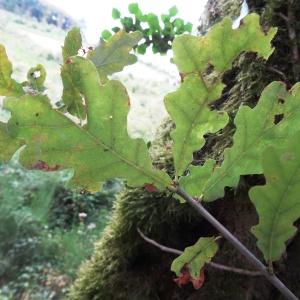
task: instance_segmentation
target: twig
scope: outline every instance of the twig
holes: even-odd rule
[[[215,227],[222,236],[226,239],[247,259],[257,270],[261,272],[264,277],[285,296],[289,300],[299,300],[288,288],[288,287],[283,284],[278,277],[273,274],[269,273],[265,265],[261,261],[256,258],[254,254],[247,249],[237,238],[205,209],[200,202],[195,201],[194,199],[178,186],[176,192],[180,196],[201,215],[205,219],[214,227]]]
[[[167,247],[163,245],[160,244],[154,240],[149,238],[143,234],[143,233],[138,227],[137,230],[140,235],[144,240],[150,244],[154,245],[156,247],[165,252],[174,254],[179,255],[181,255],[183,252],[179,250],[173,248]]]
[[[254,271],[246,270],[234,267],[227,266],[222,264],[211,262],[207,263],[209,266],[220,270],[225,271],[233,272],[239,274],[251,276],[260,276],[263,274],[262,273],[258,271]],[[184,252],[183,251],[165,246],[148,237],[138,228],[137,229],[137,230],[140,235],[145,241],[163,251],[169,253],[180,255]]]
[[[287,84],[288,82],[288,80],[285,74],[281,71],[274,67],[270,66],[268,66],[267,69],[271,71],[280,75]]]

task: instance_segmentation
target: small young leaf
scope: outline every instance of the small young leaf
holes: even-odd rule
[[[128,10],[131,14],[137,15],[142,12],[140,10],[138,4],[139,3],[131,3],[130,5],[129,3]]]
[[[187,32],[191,33],[192,32],[193,24],[188,22],[188,23],[184,25],[184,31]]]
[[[171,270],[175,272],[179,276],[184,269],[188,269],[190,274],[192,278],[198,278],[201,274],[201,269],[203,268],[204,264],[210,262],[215,255],[218,249],[218,245],[217,245],[215,237],[201,237],[197,242],[197,243],[192,246],[185,248],[184,252],[177,258],[173,262],[171,266]]]
[[[108,30],[104,30],[101,34],[101,38],[107,41],[108,39],[109,41],[109,39],[112,35],[112,33]]]
[[[121,15],[119,10],[115,8],[113,8],[112,11],[112,18],[115,19],[119,19]]]
[[[11,78],[12,72],[12,65],[10,61],[8,59],[4,46],[0,44],[0,95],[5,96],[18,96],[24,94],[24,92],[21,84],[17,83],[14,79]]]
[[[158,18],[155,14],[151,13],[147,15],[147,21],[152,32],[153,33],[160,30],[160,27]]]
[[[177,15],[178,11],[178,10],[176,6],[174,6],[170,8],[169,11],[169,16],[173,17],[173,16]]]
[[[73,27],[68,33],[66,37],[64,42],[64,46],[62,48],[62,54],[64,62],[70,57],[78,54],[78,50],[82,47],[82,39],[80,31],[81,30],[77,27]]]
[[[250,189],[249,195],[256,208],[259,218],[259,223],[251,229],[256,237],[258,246],[263,253],[266,262],[278,261],[285,250],[285,242],[294,236],[297,229],[293,224],[300,216],[300,142],[300,131],[295,136],[287,140],[284,149],[268,148],[264,153],[262,162],[264,174],[266,178],[266,185],[262,186],[257,186]]]
[[[40,64],[37,65],[37,66],[30,69],[27,74],[28,84],[29,82],[30,87],[38,91],[44,91],[45,89],[44,84],[46,77],[46,71],[44,67]]]
[[[114,73],[121,71],[126,66],[134,63],[138,60],[135,55],[129,53],[135,45],[136,46],[141,39],[143,35],[139,32],[128,33],[121,31],[112,36],[108,42],[102,41],[99,46],[89,53],[89,57],[96,66],[101,78],[105,77]]]
[[[144,54],[145,54],[147,49],[147,45],[145,44],[141,44],[143,45],[140,45],[137,47],[137,51],[138,53],[143,55]]]

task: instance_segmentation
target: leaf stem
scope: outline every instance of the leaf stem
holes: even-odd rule
[[[178,185],[176,193],[180,196],[200,214],[204,218],[214,227],[218,230],[218,232],[234,246],[258,271],[260,271],[265,278],[284,295],[286,299],[291,300],[299,300],[299,298],[290,291],[286,285],[284,285],[278,277],[273,274],[269,273],[266,267],[261,261],[257,259],[255,255],[246,248],[232,233],[228,230],[216,219],[203,207],[201,203],[195,200],[189,195],[180,187]]]

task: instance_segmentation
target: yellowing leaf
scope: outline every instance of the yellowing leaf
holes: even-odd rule
[[[130,139],[127,132],[128,96],[123,86],[118,81],[109,81],[104,85],[100,85],[99,76],[95,67],[90,61],[80,57],[72,57],[72,64],[68,65],[71,71],[77,79],[78,88],[85,97],[87,112],[87,124],[83,127],[78,126],[60,112],[52,108],[46,96],[38,95],[26,95],[20,98],[10,98],[5,101],[5,107],[11,111],[12,116],[8,124],[9,133],[13,137],[25,140],[26,148],[21,154],[21,162],[27,166],[31,166],[35,162],[39,160],[45,162],[50,167],[58,165],[64,168],[74,168],[73,183],[91,190],[98,190],[100,182],[115,177],[126,178],[129,185],[134,186],[141,186],[145,183],[150,183],[161,189],[170,185],[171,181],[166,173],[153,169],[146,145],[142,139]]]
[[[290,138],[285,144],[284,149],[268,148],[264,153],[262,162],[264,174],[266,178],[266,185],[262,186],[257,186],[250,189],[249,195],[256,208],[259,218],[259,223],[251,229],[256,237],[258,246],[263,253],[266,262],[278,261],[285,250],[285,242],[293,237],[297,229],[293,224],[300,216],[300,133],[297,133],[294,137]]]
[[[22,95],[24,92],[21,84],[17,83],[14,79],[11,78],[12,72],[12,65],[10,61],[8,59],[4,46],[0,44],[0,95],[5,96],[15,96]]]

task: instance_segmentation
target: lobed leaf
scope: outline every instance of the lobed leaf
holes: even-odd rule
[[[204,135],[208,133],[215,133],[226,125],[228,121],[228,115],[224,112],[216,111],[211,111],[208,105],[211,101],[216,99],[220,94],[224,86],[220,83],[210,88],[206,86],[206,83],[198,76],[193,74],[186,77],[184,81],[176,92],[167,95],[165,99],[165,105],[168,112],[170,114],[176,125],[176,129],[172,131],[171,136],[174,142],[173,149],[174,164],[177,176],[182,174],[192,160],[192,153],[196,150],[201,148],[205,143]]]
[[[12,65],[7,56],[6,51],[4,46],[0,44],[0,95],[5,96],[18,96],[24,94],[24,92],[21,84],[20,84],[13,79],[11,78],[12,72]]]
[[[246,106],[241,106],[234,120],[236,128],[237,128],[233,138],[233,146],[224,150],[224,160],[221,166],[216,165],[212,166],[211,162],[205,164],[201,167],[192,166],[190,169],[190,175],[185,177],[181,177],[180,182],[182,186],[190,195],[198,197],[203,196],[205,201],[211,201],[224,196],[224,186],[233,187],[237,186],[240,175],[255,174],[259,174],[263,173],[262,165],[261,161],[263,153],[268,146],[280,146],[285,139],[294,134],[298,130],[300,123],[300,112],[299,108],[300,90],[300,84],[297,84],[288,92],[285,85],[279,82],[273,82],[265,88],[257,105],[252,109]],[[281,116],[283,118],[278,124],[275,120]]]
[[[217,245],[215,237],[201,237],[197,242],[197,243],[192,246],[185,248],[184,252],[178,257],[174,260],[171,266],[171,270],[175,272],[179,276],[184,269],[188,269],[190,274],[192,278],[199,278],[200,276],[201,270],[206,263],[210,262],[215,255],[218,249],[218,245]]]
[[[214,133],[223,128],[228,122],[228,117],[226,113],[214,110],[208,106],[211,102],[220,98],[224,86],[221,82],[221,76],[223,72],[231,68],[233,60],[243,51],[252,51],[265,58],[269,56],[273,50],[270,46],[270,42],[276,31],[273,27],[266,35],[260,28],[258,15],[252,13],[244,21],[243,26],[236,30],[232,30],[232,23],[231,19],[225,19],[220,23],[214,26],[205,37],[196,37],[189,35],[178,36],[175,40],[173,46],[174,56],[174,60],[184,80],[178,91],[167,96],[165,102],[167,110],[175,123],[176,128],[172,133],[172,138],[174,142],[173,153],[176,175],[181,176],[192,160],[192,153],[202,147],[205,142],[204,135],[208,133]],[[208,74],[207,68],[212,66],[216,69]]]
[[[23,143],[22,140],[14,139],[9,136],[7,130],[7,124],[5,123],[0,122],[0,163],[8,162],[16,151],[21,147]]]
[[[118,81],[109,81],[104,85],[100,84],[98,72],[92,62],[81,57],[72,57],[72,63],[66,65],[70,74],[74,74],[73,79],[80,92],[84,95],[87,109],[87,123],[83,128],[77,125],[59,111],[52,108],[46,96],[40,95],[28,95],[18,98],[10,98],[5,100],[5,107],[11,111],[12,116],[8,123],[8,129],[11,137],[24,140],[27,146],[21,155],[21,162],[28,167],[32,166],[34,162],[42,161],[50,166],[57,165],[63,168],[70,168],[74,169],[73,183],[91,190],[98,190],[100,182],[115,177],[126,178],[129,185],[134,186],[140,186],[146,183],[152,184],[161,189],[170,185],[171,181],[167,174],[161,171],[155,170],[151,164],[146,145],[142,139],[133,140],[129,138],[126,127],[128,110],[128,96],[123,86]]]
[[[233,60],[243,51],[248,51],[257,52],[258,55],[266,59],[272,54],[273,50],[270,43],[276,33],[277,28],[270,28],[267,33],[263,32],[259,23],[259,16],[253,13],[246,16],[238,29],[232,29],[232,21],[229,17],[225,18],[219,23],[212,27],[206,36],[197,37],[185,34],[175,38],[172,48],[174,53],[174,61],[180,72],[185,74],[190,73],[203,72],[209,64],[213,66],[217,72],[223,72],[231,68]]]
[[[61,67],[61,75],[63,86],[62,102],[65,103],[63,109],[68,112],[72,115],[77,117],[82,120],[86,117],[86,113],[85,108],[83,102],[83,98],[78,89],[76,85],[74,85],[72,78],[72,74],[68,72],[69,68],[68,69],[67,65],[70,61],[70,57],[78,55],[78,50],[82,48],[82,39],[79,27],[73,27],[68,33],[65,39],[64,44],[62,48],[62,54],[64,63]]]
[[[62,100],[65,106],[63,109],[70,113],[72,115],[77,117],[81,120],[85,119],[86,115],[86,110],[84,104],[84,97],[81,93],[77,85],[76,84],[76,80],[74,83],[73,77],[74,77],[70,67],[68,64],[65,64],[61,66],[61,76],[63,85],[63,89]]]
[[[82,39],[80,31],[81,30],[77,27],[73,27],[68,33],[66,37],[64,42],[64,46],[62,47],[62,51],[63,61],[65,62],[68,58],[72,56],[76,56],[78,53],[79,49],[81,49],[82,45]]]
[[[117,72],[122,71],[125,66],[133,64],[137,61],[137,57],[133,54],[128,53],[138,44],[142,37],[142,34],[139,32],[126,33],[125,31],[119,31],[110,38],[107,42],[102,40],[100,44],[95,49],[89,53],[89,58],[95,65],[100,75],[100,78],[106,78],[107,76]]]
[[[269,148],[264,152],[262,164],[264,173],[266,180],[266,185],[262,186],[257,186],[250,189],[249,196],[255,207],[259,216],[259,223],[252,228],[252,233],[256,236],[259,249],[262,251],[265,259],[269,263],[280,259],[285,250],[285,242],[291,239],[297,230],[293,224],[300,216],[300,142],[300,134],[299,132],[294,136],[286,141],[284,149]]]

